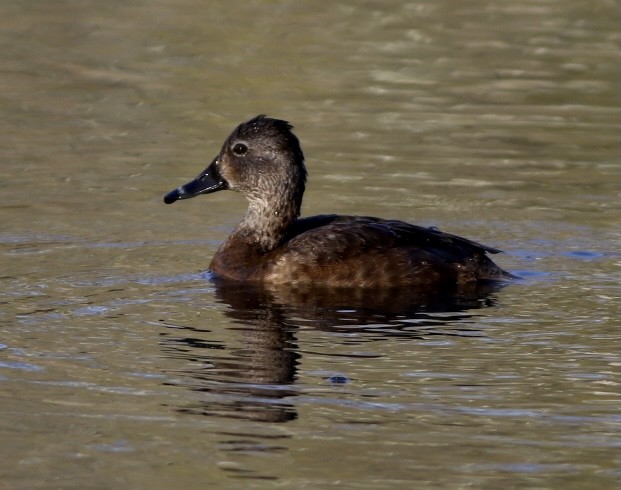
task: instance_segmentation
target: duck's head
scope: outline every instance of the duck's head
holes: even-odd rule
[[[298,139],[291,131],[292,127],[288,122],[259,115],[237,127],[226,140],[220,152],[206,169],[193,180],[166,194],[163,202],[170,204],[181,199],[185,199],[226,189],[230,189],[241,193],[247,198],[251,206],[270,207],[287,202],[294,213],[298,215],[305,186],[306,174],[303,155]]]

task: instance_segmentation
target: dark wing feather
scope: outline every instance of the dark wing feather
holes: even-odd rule
[[[485,254],[501,251],[461,237],[442,232],[434,228],[427,228],[396,220],[387,220],[371,217],[321,215],[298,220],[291,228],[282,245],[282,253],[304,270],[305,274],[321,273],[314,269],[328,268],[332,274],[342,273],[347,267],[358,269],[361,277],[374,271],[381,271],[387,283],[400,281],[413,282],[428,280],[465,282],[483,280],[506,280],[513,277],[494,264]]]
[[[321,245],[322,241],[334,242],[348,248],[354,244],[358,246],[363,245],[365,249],[380,247],[384,248],[397,247],[416,247],[430,251],[434,251],[445,257],[453,256],[457,261],[472,255],[489,253],[496,254],[502,251],[461,237],[443,232],[435,228],[428,228],[396,220],[388,220],[372,217],[330,215],[319,215],[298,220],[292,227],[285,240],[291,246],[297,246],[304,242],[311,244]]]

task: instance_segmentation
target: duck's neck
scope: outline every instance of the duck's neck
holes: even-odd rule
[[[246,245],[265,253],[277,247],[283,240],[289,228],[299,215],[300,205],[293,197],[282,193],[277,200],[271,199],[249,199],[249,206],[246,214],[241,222],[227,240],[224,245],[242,242]]]

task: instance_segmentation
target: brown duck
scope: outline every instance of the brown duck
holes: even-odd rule
[[[487,255],[501,251],[458,236],[400,221],[358,216],[324,215],[299,218],[307,174],[300,144],[288,122],[260,115],[238,126],[226,140],[219,154],[197,178],[167,194],[164,200],[168,205],[178,200],[227,189],[241,193],[248,200],[248,209],[244,218],[215,254],[211,262],[210,271],[219,280],[273,284],[322,285],[334,287],[389,287],[409,285],[427,287],[472,285],[492,281],[508,281],[516,277],[497,266]]]

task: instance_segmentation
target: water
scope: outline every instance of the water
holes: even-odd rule
[[[8,489],[61,488],[330,488],[617,488],[620,477],[619,302],[619,11],[615,1],[444,2],[246,2],[242,10],[188,0],[183,2],[15,2],[0,6],[1,133],[0,276],[0,487]],[[292,121],[302,142],[311,176],[303,213],[336,212],[390,217],[434,226],[504,249],[497,263],[525,278],[520,284],[457,298],[413,295],[405,291],[358,293],[217,288],[202,274],[216,248],[240,218],[245,205],[239,196],[224,192],[165,207],[162,195],[195,175],[209,163],[234,125],[260,112]]]

